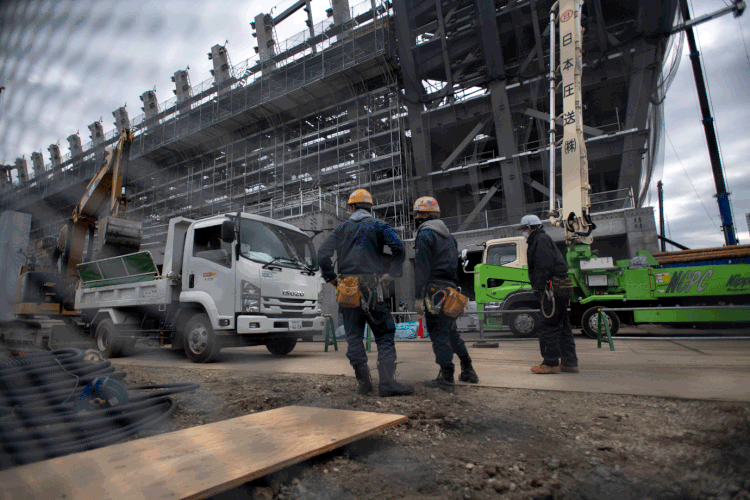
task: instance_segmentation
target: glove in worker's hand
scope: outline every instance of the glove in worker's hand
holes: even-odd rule
[[[422,300],[416,300],[415,303],[414,308],[415,306],[415,311],[421,316],[425,315],[424,314],[424,301]]]

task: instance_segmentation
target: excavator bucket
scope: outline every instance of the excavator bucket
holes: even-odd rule
[[[136,252],[140,249],[142,234],[142,223],[140,222],[112,217],[99,220],[99,233],[100,237],[98,258],[106,258]]]

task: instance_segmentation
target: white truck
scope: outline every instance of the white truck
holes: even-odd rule
[[[310,236],[292,225],[259,216],[237,213],[196,220],[179,217],[170,220],[162,270],[158,269],[149,251],[79,264],[80,279],[75,294],[75,308],[82,313],[99,350],[109,357],[120,356],[133,347],[137,339],[146,337],[175,349],[183,349],[192,362],[208,362],[216,359],[221,347],[263,345],[273,354],[284,355],[292,351],[298,340],[311,340],[314,334],[322,332],[325,326],[320,307],[323,282]]]

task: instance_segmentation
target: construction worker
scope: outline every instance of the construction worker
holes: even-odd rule
[[[458,380],[477,384],[479,380],[466,347],[457,330],[454,318],[446,316],[442,310],[434,310],[436,306],[445,295],[440,292],[448,287],[456,288],[458,279],[458,250],[456,241],[443,221],[439,219],[441,211],[436,200],[431,197],[421,197],[414,202],[413,213],[417,227],[417,234],[415,240],[415,283],[416,295],[415,310],[421,315],[425,315],[429,335],[437,363],[440,367],[440,371],[436,379],[424,383],[427,387],[438,388],[450,393],[455,392],[453,353],[457,354],[461,363],[461,373]]]
[[[354,370],[358,385],[358,392],[363,395],[371,393],[373,388],[363,340],[366,322],[370,324],[378,350],[379,393],[381,397],[409,395],[413,393],[413,387],[396,382],[395,323],[388,304],[384,299],[384,284],[402,275],[405,253],[402,241],[387,223],[372,216],[371,211],[373,200],[371,194],[363,189],[358,189],[349,196],[348,205],[351,216],[347,221],[337,227],[319,248],[319,260],[324,279],[336,287],[343,278],[356,277],[359,283],[360,307],[340,307],[344,321],[347,344],[347,356]],[[391,250],[391,262],[389,271],[384,273],[382,250],[386,244]],[[332,258],[335,251],[338,256],[339,277],[335,274]]]
[[[541,304],[541,312],[537,329],[543,362],[539,365],[531,368],[533,373],[542,374],[562,372],[575,373],[579,372],[574,339],[566,300],[554,300],[554,292],[550,285],[554,277],[567,277],[568,270],[565,260],[557,247],[543,229],[539,218],[534,215],[526,215],[521,220],[521,228],[527,237],[527,258],[530,283]]]

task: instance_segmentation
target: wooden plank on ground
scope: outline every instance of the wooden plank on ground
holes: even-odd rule
[[[150,437],[19,467],[0,472],[0,496],[6,500],[53,499],[196,499],[205,498],[368,436],[378,431],[407,421],[406,417],[399,415],[294,406],[289,406],[264,412]]]

